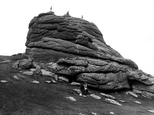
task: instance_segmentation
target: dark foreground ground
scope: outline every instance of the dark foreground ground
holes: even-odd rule
[[[114,105],[106,101],[105,102],[105,97],[102,97],[102,99],[98,100],[92,97],[82,97],[77,94],[73,92],[73,89],[79,89],[79,87],[77,86],[71,86],[67,83],[63,82],[58,82],[58,84],[48,84],[44,82],[45,80],[50,78],[43,77],[41,78],[36,79],[41,83],[37,84],[34,84],[30,81],[34,80],[34,78],[22,75],[12,68],[10,62],[5,62],[7,63],[0,63],[0,80],[5,80],[8,82],[0,82],[0,115],[109,115],[113,114],[109,112],[114,112],[114,115],[154,115],[154,113],[151,113],[147,111],[150,109],[154,110],[154,101],[149,99],[146,99],[142,97],[135,98],[130,95],[126,95],[125,92],[115,93],[111,93],[112,96],[116,97],[116,101],[122,100],[126,101],[126,103],[122,103],[121,102],[122,106]],[[90,92],[100,96],[100,92],[92,90],[90,90]],[[3,61],[9,59],[8,57],[4,57],[0,56],[0,61]],[[77,101],[73,101],[67,98],[69,96],[74,97]],[[15,79],[13,76],[17,76],[21,79],[19,80]],[[133,101],[138,101],[142,104],[138,104]]]

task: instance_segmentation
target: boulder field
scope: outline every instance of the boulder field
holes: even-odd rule
[[[29,57],[34,59],[35,62],[39,63],[41,67],[53,73],[53,75],[59,76],[63,76],[69,79],[70,82],[74,81],[81,82],[87,82],[89,87],[97,89],[103,91],[116,91],[125,89],[129,89],[134,91],[146,97],[150,98],[154,98],[154,77],[138,69],[138,67],[131,59],[126,59],[119,53],[107,44],[104,39],[102,34],[95,24],[84,19],[70,16],[69,14],[61,16],[57,16],[54,12],[48,12],[46,13],[42,13],[37,16],[33,18],[29,24],[29,29],[27,37],[26,46],[26,53]]]

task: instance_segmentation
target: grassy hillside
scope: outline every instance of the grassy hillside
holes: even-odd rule
[[[97,95],[101,97],[101,99],[96,99],[90,96],[86,97],[79,96],[78,94],[74,92],[74,89],[79,89],[79,86],[71,86],[69,83],[57,81],[59,82],[56,84],[51,83],[51,84],[46,83],[45,81],[51,79],[48,77],[40,77],[36,78],[24,75],[23,75],[16,70],[12,68],[11,61],[4,63],[0,63],[0,115],[111,115],[113,111],[114,115],[154,115],[151,113],[147,111],[150,109],[154,109],[154,102],[151,100],[140,97],[136,98],[130,95],[126,95],[125,92],[115,93],[117,92],[109,93],[117,99],[115,100],[119,102],[123,105],[121,106],[115,105],[105,101],[106,98],[100,95],[100,93],[101,92],[90,89],[90,92]],[[15,57],[1,56],[0,59],[4,61],[10,59],[16,59]],[[73,101],[66,97],[73,97],[77,101]],[[35,80],[39,81],[38,85],[31,82]],[[120,100],[124,100],[126,102],[124,103],[120,102]],[[135,101],[137,101],[141,102],[141,104],[135,103]],[[20,79],[17,79],[13,76],[16,76]]]

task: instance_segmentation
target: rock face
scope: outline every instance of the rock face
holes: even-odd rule
[[[55,15],[53,12],[48,12],[40,14],[32,19],[29,25],[29,31],[27,36],[26,47],[27,45],[26,53],[33,58],[38,61],[44,62],[49,67],[51,71],[58,75],[67,77],[72,81],[77,81],[81,82],[86,81],[90,87],[102,90],[112,90],[129,89],[133,89],[149,93],[154,94],[154,79],[152,76],[145,73],[140,70],[138,70],[138,66],[132,61],[128,59],[123,58],[118,52],[105,43],[102,33],[99,30],[96,25],[83,19],[79,18],[72,17],[68,15],[60,16]]]

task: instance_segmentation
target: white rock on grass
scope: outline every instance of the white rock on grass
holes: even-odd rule
[[[138,101],[134,101],[135,103],[140,104],[142,103]]]
[[[58,78],[59,81],[69,82],[70,81],[66,78],[61,76],[59,77]]]
[[[13,78],[17,80],[20,80],[18,76],[14,75]]]
[[[80,83],[76,82],[72,82],[70,85],[76,86],[80,86]]]
[[[100,93],[101,95],[108,98],[114,99],[116,98],[111,95],[103,93]]]
[[[32,71],[25,71],[23,72],[22,73],[22,74],[31,76],[32,75],[35,73]]]
[[[107,101],[113,104],[120,106],[121,106],[123,105],[118,102],[112,99],[106,98],[105,101]]]
[[[142,94],[142,91],[135,89],[133,89],[133,92],[137,94]]]
[[[154,110],[147,110],[151,113],[154,113]]]
[[[138,95],[131,91],[129,91],[125,93],[128,95],[128,94],[137,98],[138,96]]]
[[[90,94],[90,96],[96,99],[101,99],[101,97],[95,94]]]
[[[78,94],[80,94],[81,93],[80,89],[72,89]]]
[[[119,100],[120,102],[125,103],[127,102],[123,100]]]
[[[37,70],[35,68],[31,68],[30,71],[34,71],[33,72]]]
[[[0,80],[1,83],[5,83],[9,81],[4,80]]]
[[[51,82],[55,84],[57,84],[57,81],[53,79],[51,79]]]
[[[114,112],[110,112],[111,115],[114,115]]]
[[[49,76],[54,78],[58,76],[55,75],[55,74],[49,71],[42,69],[41,68],[41,72],[43,76]],[[56,79],[57,79],[58,78],[56,78]]]
[[[85,115],[87,114],[79,113],[79,115]]]
[[[40,82],[35,80],[33,81],[32,82],[32,83],[39,84]]]
[[[97,115],[97,113],[92,112],[91,114],[93,115]]]
[[[72,101],[77,101],[74,97],[68,96],[70,97],[66,97],[66,98],[71,100]]]
[[[52,82],[50,81],[46,81],[44,82],[50,84]]]

